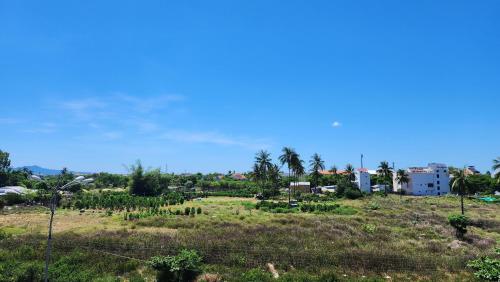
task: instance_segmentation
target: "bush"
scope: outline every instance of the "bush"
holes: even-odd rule
[[[198,207],[197,210],[197,214],[201,214],[202,212],[202,211],[201,207]]]
[[[486,280],[495,281],[500,281],[500,259],[497,259],[488,257],[484,257],[479,259],[468,262],[468,266],[476,270],[475,275],[477,278]]]
[[[447,218],[451,226],[453,226],[456,230],[456,236],[459,238],[463,238],[463,237],[467,232],[467,227],[470,223],[470,222],[469,218],[464,215],[451,215]]]
[[[345,190],[344,194],[346,198],[351,199],[357,199],[363,197],[363,196],[362,192],[358,189],[354,188],[349,188]]]
[[[363,224],[362,228],[364,232],[371,234],[375,233],[376,229],[376,226],[372,224]]]
[[[184,215],[189,215],[191,210],[191,208],[187,207],[186,207],[184,211]]]
[[[195,250],[190,251],[186,250],[182,250],[177,256],[159,256],[151,258],[148,263],[152,268],[158,271],[157,277],[157,281],[168,281],[185,282],[194,281],[198,275],[202,272],[201,269],[202,259]]]
[[[270,273],[264,271],[260,269],[256,268],[248,271],[242,274],[240,281],[245,282],[259,282],[272,281],[273,279]]]
[[[25,202],[25,197],[22,195],[17,194],[13,193],[8,193],[5,195],[1,197],[3,198],[1,198],[5,203],[5,205],[9,206],[14,205],[21,204]]]

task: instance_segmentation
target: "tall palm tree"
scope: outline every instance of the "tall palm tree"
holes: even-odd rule
[[[395,168],[390,167],[389,163],[386,161],[381,161],[379,165],[377,171],[378,176],[382,179],[384,185],[388,185],[390,186],[393,175],[393,169]],[[387,189],[383,189],[385,190],[385,194],[387,194]]]
[[[260,150],[256,155],[255,158],[254,169],[254,173],[259,172],[255,175],[258,176],[256,179],[261,181],[261,187],[263,188],[264,185],[268,178],[268,173],[272,166],[271,160],[270,153],[264,150]]]
[[[464,214],[464,196],[468,189],[469,185],[469,178],[467,174],[466,173],[465,169],[459,169],[455,171],[454,171],[453,175],[452,190],[460,195],[461,205],[461,212],[463,216]]]
[[[298,182],[301,176],[305,174],[305,170],[304,165],[303,166],[304,161],[300,159],[300,155],[296,154],[295,154],[292,160],[292,169],[294,176],[295,181]]]
[[[279,156],[279,160],[282,166],[286,164],[288,169],[288,175],[290,179],[291,177],[291,171],[294,160],[297,156],[297,154],[294,149],[293,149],[289,147],[284,147],[282,150],[282,155]],[[290,206],[291,196],[291,190],[289,186],[288,193],[288,200]]]
[[[396,174],[396,180],[401,187],[400,192],[400,199],[402,199],[403,189],[403,184],[408,184],[410,180],[408,173],[404,170],[403,169],[399,169]]]
[[[500,157],[497,157],[497,158],[493,160],[493,165],[492,167],[495,178],[500,182]]]
[[[345,170],[345,172],[349,181],[355,181],[355,171],[354,167],[350,164],[347,164]]]
[[[319,154],[315,153],[311,158],[310,162],[309,160],[310,169],[314,182],[314,187],[317,187],[319,179],[320,175],[321,177],[320,171],[325,169],[325,167],[324,162]]]

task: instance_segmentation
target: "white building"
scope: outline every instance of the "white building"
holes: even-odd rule
[[[396,173],[393,177],[393,183],[394,191],[396,192],[402,189],[406,194],[422,196],[429,195],[439,196],[450,193],[449,182],[450,181],[448,168],[445,164],[431,163],[426,167],[411,167],[406,170],[409,176],[409,183],[401,185],[396,181]]]
[[[362,168],[355,170],[355,177],[356,177],[355,181],[359,188],[362,192],[370,193],[371,191],[371,185],[370,174],[367,169],[363,168]]]
[[[6,195],[9,194],[19,194],[17,195],[26,194],[28,190],[28,189],[25,188],[20,186],[7,186],[3,187],[0,187],[0,196]]]

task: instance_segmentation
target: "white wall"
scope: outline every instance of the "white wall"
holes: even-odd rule
[[[356,178],[356,182],[361,191],[364,192],[370,193],[371,192],[371,188],[370,175],[368,172],[364,172],[356,171],[355,174]]]

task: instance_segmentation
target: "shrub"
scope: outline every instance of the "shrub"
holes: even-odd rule
[[[467,227],[470,223],[470,222],[469,218],[464,215],[451,215],[447,218],[451,226],[455,228],[456,232],[456,236],[459,238],[463,238],[463,237],[467,232]]]
[[[363,224],[362,228],[364,232],[371,234],[375,233],[376,229],[376,226],[372,224]]]
[[[240,281],[245,282],[259,282],[272,281],[273,279],[270,273],[264,271],[260,269],[256,268],[243,273]]]
[[[363,196],[360,190],[355,188],[349,188],[345,190],[344,194],[346,198],[351,199],[357,199],[363,197]]]
[[[197,210],[197,214],[201,214],[202,212],[202,211],[201,207],[198,207]]]
[[[157,277],[157,281],[172,281],[183,282],[194,281],[197,276],[202,272],[201,269],[202,259],[195,250],[183,250],[176,256],[159,256],[151,258],[148,263],[152,268],[158,271]]]
[[[380,208],[379,204],[375,202],[371,202],[368,206],[368,209],[373,210],[378,210]]]
[[[476,270],[475,275],[477,278],[482,279],[493,281],[500,281],[500,259],[497,259],[488,257],[484,257],[476,260],[470,261],[467,266]]]
[[[184,211],[184,215],[189,215],[191,210],[191,208],[187,207],[186,207]]]
[[[193,216],[196,214],[196,210],[195,207],[192,207],[190,211],[190,215]]]
[[[4,201],[6,206],[21,204],[25,202],[25,197],[22,195],[17,194],[13,193],[7,193],[7,194],[3,196],[2,200]]]

